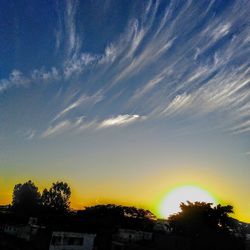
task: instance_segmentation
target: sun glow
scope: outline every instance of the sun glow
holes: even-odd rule
[[[176,213],[180,211],[180,207],[179,207],[181,202],[185,202],[189,201],[193,202],[198,201],[203,202],[207,202],[215,204],[217,203],[216,199],[207,191],[199,187],[193,186],[183,186],[181,187],[175,188],[175,189],[167,193],[167,194],[163,199],[161,203],[160,202],[159,212],[162,217],[166,218],[170,215]]]

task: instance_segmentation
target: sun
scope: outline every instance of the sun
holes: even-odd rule
[[[159,209],[159,213],[163,218],[167,218],[170,215],[179,212],[180,210],[179,206],[181,202],[191,201],[192,202],[198,201],[202,202],[206,202],[216,204],[217,202],[215,198],[207,191],[199,187],[189,185],[187,186],[183,186],[176,188],[173,190],[167,193],[167,195],[165,196],[160,204]]]

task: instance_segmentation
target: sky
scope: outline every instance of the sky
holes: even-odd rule
[[[124,0],[82,1],[72,0],[56,1],[0,0],[0,190],[0,204],[10,203],[14,184],[32,179],[40,190],[58,180],[67,181],[72,189],[72,207],[76,208],[101,203],[115,203],[140,206],[157,213],[159,203],[168,191],[183,185],[196,185],[208,191],[222,204],[232,204],[235,209],[235,218],[250,222],[250,63],[249,1],[214,0],[190,1],[162,0],[132,1]]]

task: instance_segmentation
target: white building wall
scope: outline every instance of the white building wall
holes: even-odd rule
[[[95,235],[93,234],[78,233],[68,232],[53,232],[52,237],[50,244],[49,250],[93,250],[94,244]],[[82,239],[82,244],[79,244],[79,239]],[[53,237],[57,237],[56,240],[53,240]],[[78,241],[78,244],[76,244],[76,241]]]
[[[5,233],[13,236],[17,236],[17,235],[19,231],[19,227],[12,225],[5,225],[4,231]]]

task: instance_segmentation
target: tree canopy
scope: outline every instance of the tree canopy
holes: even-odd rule
[[[20,213],[29,214],[35,213],[37,209],[40,205],[40,200],[41,196],[38,190],[38,186],[37,188],[34,183],[30,180],[29,181],[22,184],[16,184],[13,191],[12,208],[16,211]]]
[[[230,232],[232,224],[231,222],[232,220],[229,214],[233,213],[233,207],[230,205],[224,206],[218,205],[213,207],[212,203],[198,202],[189,202],[185,203],[181,203],[180,206],[181,210],[179,213],[171,215],[169,218],[169,221],[174,231],[185,234],[196,234],[194,235],[200,234],[203,232],[207,232],[211,231],[216,232]]]
[[[153,227],[153,221],[156,217],[150,211],[134,207],[125,206],[112,204],[108,204],[106,205],[99,205],[87,207],[83,210],[78,210],[78,216],[82,217],[86,223],[86,221],[98,228],[115,228],[118,226],[122,227],[135,229],[142,230],[146,229],[147,230]]]
[[[153,214],[148,210],[143,209],[134,207],[132,206],[125,206],[110,204],[106,204],[108,205],[98,205],[90,207],[86,207],[85,209],[85,213],[90,214],[98,214],[102,216],[105,215],[109,215],[125,217],[131,218],[144,219],[154,219],[156,218],[154,214]]]
[[[213,249],[218,250],[222,249],[235,250],[244,249],[244,236],[241,224],[237,221],[229,216],[233,212],[233,208],[230,204],[225,206],[219,205],[213,206],[213,203],[197,202],[188,202],[186,203],[181,203],[180,206],[181,210],[179,213],[171,215],[169,218],[169,222],[174,234],[176,234],[183,239],[187,240],[185,249],[199,250],[201,249],[205,250],[209,250]]]
[[[71,190],[69,186],[66,182],[59,182],[53,183],[49,189],[45,188],[41,196],[37,186],[30,180],[28,182],[16,184],[13,190],[12,206],[11,207],[15,212],[27,215],[37,214],[42,211],[54,211],[58,213],[64,213],[70,211],[70,202]]]
[[[49,190],[45,188],[42,194],[41,200],[44,207],[51,210],[64,213],[64,212],[68,212],[70,208],[70,202],[71,190],[69,186],[66,182],[55,182],[57,183],[53,183]]]

